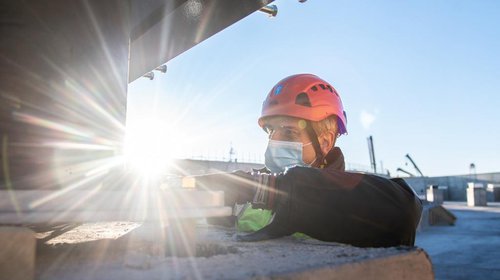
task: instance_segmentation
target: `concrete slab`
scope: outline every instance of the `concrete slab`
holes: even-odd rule
[[[209,191],[190,189],[161,189],[153,188],[145,194],[141,189],[135,189],[119,191],[85,190],[7,190],[0,190],[0,224],[10,224],[14,225],[33,224],[87,223],[92,222],[125,220],[130,221],[157,221],[176,218],[184,219],[226,216],[231,215],[233,208],[224,206],[224,193],[220,191]]]
[[[416,241],[416,245],[422,248],[430,255],[434,268],[436,279],[500,279],[500,203],[489,203],[487,207],[468,207],[466,202],[445,202],[444,207],[452,212],[457,218],[455,226],[439,226],[431,227],[426,230],[417,233]]]
[[[424,207],[423,207],[421,219],[417,229],[417,232],[428,229],[431,226],[437,226],[444,225],[453,226],[456,220],[456,216],[441,205],[430,203],[424,204]]]
[[[29,280],[33,279],[35,264],[35,236],[33,231],[29,229],[20,227],[0,227],[0,280]]]
[[[422,249],[404,254],[400,254],[388,257],[377,258],[368,260],[358,261],[337,266],[335,265],[316,268],[300,272],[291,273],[283,275],[276,275],[268,277],[262,277],[262,279],[395,279],[434,279],[432,268],[427,255]]]
[[[143,251],[138,253],[141,265],[137,266],[127,265],[126,255],[130,256],[129,238],[125,235],[120,238],[74,244],[64,244],[64,236],[60,236],[58,246],[39,244],[38,249],[36,279],[247,279],[251,278],[268,279],[311,279],[433,279],[432,266],[425,252],[417,248],[368,248],[364,249],[336,243],[330,243],[290,237],[254,243],[245,243],[237,242],[235,232],[202,224],[198,224],[198,242],[196,246],[196,255],[192,257],[169,257]],[[127,229],[114,228],[117,233]]]

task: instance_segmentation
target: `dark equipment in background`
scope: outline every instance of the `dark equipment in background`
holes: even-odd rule
[[[411,177],[415,177],[415,176],[414,174],[407,171],[401,168],[397,168],[398,173],[399,172],[402,172],[410,176]]]
[[[423,173],[420,170],[414,161],[409,154],[406,154],[406,158],[408,158],[408,159],[411,163],[415,169],[421,177],[424,177]]]
[[[367,139],[369,152],[371,165],[373,172],[373,173],[377,173],[377,169],[376,164],[375,154],[373,142],[373,137],[371,136],[370,135]]]

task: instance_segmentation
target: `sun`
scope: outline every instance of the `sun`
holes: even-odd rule
[[[124,147],[124,152],[127,166],[141,175],[150,178],[156,178],[160,176],[166,171],[174,156],[174,152],[172,142],[173,138],[169,133],[173,129],[163,125],[160,120],[153,118],[144,118],[127,123]]]

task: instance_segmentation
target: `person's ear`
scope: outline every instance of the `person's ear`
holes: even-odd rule
[[[336,139],[336,136],[334,132],[332,131],[328,131],[324,133],[319,137],[320,143],[320,145],[323,155],[325,155],[334,147]]]

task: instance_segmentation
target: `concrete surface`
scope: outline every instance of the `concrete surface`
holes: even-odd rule
[[[424,203],[420,222],[417,228],[417,233],[425,231],[431,227],[436,226],[442,226],[446,225],[451,226],[456,222],[456,216],[451,212],[447,209],[441,205],[432,203]]]
[[[433,273],[431,264],[426,253],[420,249],[404,247],[398,248],[373,248],[363,249],[340,244],[300,239],[290,237],[255,243],[235,242],[235,232],[198,223],[198,240],[195,257],[185,258],[162,256],[152,251],[137,250],[131,254],[129,243],[131,234],[122,234],[128,231],[130,226],[136,226],[129,223],[114,223],[107,226],[108,230],[116,233],[116,238],[96,240],[88,229],[94,225],[80,227],[58,237],[49,244],[39,242],[37,256],[36,279],[247,279],[251,278],[266,279],[399,279],[433,279]],[[130,261],[130,256],[135,254],[135,260]],[[100,223],[97,228],[102,229],[104,224]],[[75,239],[80,239],[80,243],[74,243]]]
[[[196,245],[196,258],[181,258],[163,257],[152,254],[142,254],[139,267],[127,265],[126,259],[129,240],[129,231],[137,227],[136,223],[117,222],[85,225],[52,239],[43,238],[44,242],[38,242],[36,261],[35,279],[190,279],[252,278],[287,277],[296,279],[337,275],[344,269],[364,263],[371,262],[371,267],[381,267],[391,271],[386,261],[394,257],[421,259],[421,251],[414,249],[361,249],[339,244],[289,238],[256,243],[239,243],[234,241],[234,233],[219,229],[211,230],[205,225],[197,225],[203,229],[198,238],[205,241]],[[500,279],[500,203],[489,203],[487,207],[468,207],[465,202],[445,202],[443,206],[454,214],[458,218],[455,226],[434,226],[418,233],[416,245],[426,251],[431,258],[436,279]],[[422,269],[415,269],[421,271],[412,275],[422,279]],[[366,272],[367,277],[375,278]]]
[[[457,220],[455,226],[436,226],[417,233],[416,245],[424,249],[430,255],[433,265],[436,279],[500,279],[500,203],[489,203],[487,207],[468,207],[465,202],[445,202],[443,206],[457,216]]]
[[[29,280],[33,279],[35,264],[35,234],[31,229],[16,227],[0,227],[0,280]]]

